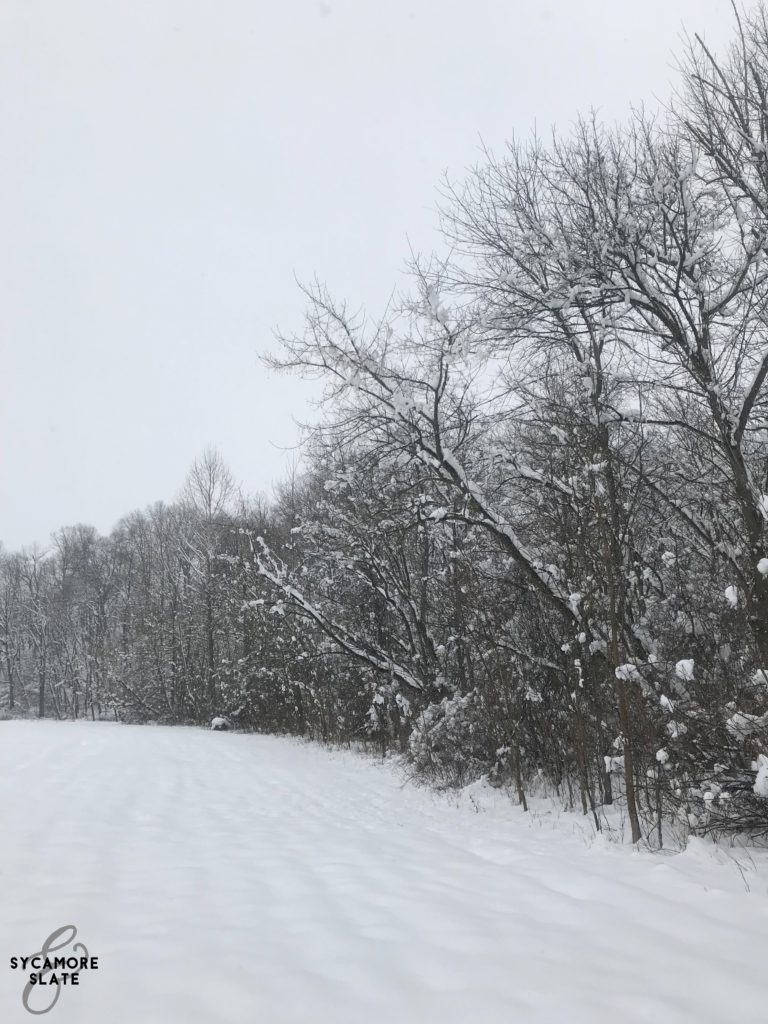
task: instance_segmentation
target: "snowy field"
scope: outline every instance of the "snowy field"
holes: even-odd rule
[[[288,740],[193,730],[82,723],[0,722],[0,1020],[6,1024],[32,1020],[22,1005],[23,974],[9,968],[9,957],[36,952],[57,927],[73,923],[100,969],[81,973],[79,988],[66,989],[46,1020],[66,1024],[384,1024],[480,1024],[706,1022],[764,1023],[768,1018],[768,876],[763,869],[742,871],[701,843],[682,856],[658,856],[587,842],[569,823],[527,819],[499,799],[478,812],[472,800],[452,801],[406,785],[392,767],[348,753],[336,753]]]

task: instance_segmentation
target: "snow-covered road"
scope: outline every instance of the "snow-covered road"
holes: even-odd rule
[[[665,858],[587,844],[566,828],[524,821],[516,810],[500,805],[483,813],[402,783],[392,766],[287,740],[195,730],[82,723],[0,722],[0,1019],[6,1024],[31,1020],[20,999],[26,978],[9,967],[9,957],[34,953],[53,930],[71,923],[100,968],[81,974],[79,987],[66,989],[46,1020],[60,1024],[412,1024],[560,1024],[719,1022],[762,1024],[768,1019],[768,897],[765,873],[748,875],[749,893],[738,871],[704,853]]]

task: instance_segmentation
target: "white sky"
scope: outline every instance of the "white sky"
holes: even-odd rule
[[[436,247],[436,189],[444,170],[456,178],[477,159],[480,137],[494,149],[513,134],[570,122],[579,111],[595,105],[611,118],[623,116],[630,103],[667,96],[683,24],[721,48],[731,33],[731,8],[726,0],[155,0],[0,0],[0,539],[9,549],[45,539],[59,526],[86,521],[107,532],[124,512],[176,495],[190,463],[209,443],[218,446],[247,491],[268,491],[282,475],[297,432],[291,416],[306,417],[310,386],[266,373],[256,355],[273,347],[272,329],[297,327],[302,307],[294,280],[318,274],[336,294],[378,310],[401,276],[409,242],[421,252]]]

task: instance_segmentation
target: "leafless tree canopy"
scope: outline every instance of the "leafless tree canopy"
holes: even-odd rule
[[[317,283],[305,288],[305,331],[281,340],[270,365],[324,381],[322,421],[307,431],[303,463],[271,503],[243,501],[221,456],[209,451],[192,467],[179,502],[128,516],[107,539],[84,527],[60,531],[49,550],[4,555],[0,564],[0,651],[7,706],[44,715],[107,715],[178,722],[225,714],[242,727],[372,743],[405,752],[418,773],[449,785],[483,775],[514,788],[524,805],[530,785],[546,784],[599,821],[602,804],[624,800],[633,838],[662,842],[667,817],[694,829],[768,831],[768,258],[768,21],[761,5],[736,21],[733,47],[718,58],[695,36],[681,57],[678,93],[664,116],[637,112],[620,128],[586,117],[567,135],[512,142],[502,154],[489,153],[465,181],[443,185],[442,230],[451,247],[449,259],[413,260],[411,290],[376,319],[350,309]]]

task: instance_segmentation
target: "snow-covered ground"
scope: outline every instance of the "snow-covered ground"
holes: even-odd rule
[[[0,1019],[6,1024],[31,1020],[20,999],[26,978],[9,967],[9,957],[36,952],[49,933],[71,923],[100,969],[81,973],[79,988],[66,989],[46,1020],[63,1024],[379,1024],[534,1024],[722,1022],[764,1024],[768,1017],[768,875],[761,869],[741,873],[727,857],[712,855],[702,842],[682,856],[658,856],[584,841],[571,826],[527,819],[499,799],[478,812],[475,800],[453,801],[403,783],[395,768],[362,757],[282,739],[193,730],[84,723],[0,722]]]

